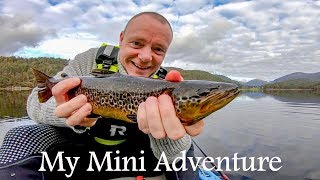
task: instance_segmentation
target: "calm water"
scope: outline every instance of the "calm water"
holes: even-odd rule
[[[248,92],[240,95],[231,103],[224,108],[206,118],[204,132],[194,139],[206,154],[211,157],[233,157],[234,153],[238,153],[238,157],[277,157],[281,158],[281,164],[282,168],[277,172],[269,171],[266,162],[264,168],[268,170],[265,172],[243,172],[239,171],[225,172],[232,179],[289,179],[295,180],[306,179],[320,179],[320,96],[308,93],[302,93],[284,92],[271,94],[267,94],[254,92]],[[25,109],[24,105],[27,93],[21,94],[15,92],[10,94],[0,94],[0,103],[1,107],[0,118],[7,116],[14,116],[18,117],[25,116]],[[0,144],[4,135],[8,129],[21,124],[31,123],[28,121],[19,121],[14,122],[4,121],[0,124]],[[197,155],[201,153],[197,149]],[[233,169],[232,163],[229,168]]]
[[[29,95],[31,91],[0,91],[0,119],[6,117],[19,117],[26,116],[26,104],[28,93]]]

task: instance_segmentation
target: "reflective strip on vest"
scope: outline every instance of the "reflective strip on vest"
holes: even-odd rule
[[[111,55],[113,48],[113,46],[106,46],[102,54],[109,56]]]
[[[151,78],[158,79],[159,77],[159,76],[155,74],[151,76],[153,77]]]
[[[97,137],[94,137],[94,140],[98,143],[104,145],[112,146],[114,145],[118,145],[126,141],[126,139],[120,140],[108,140]]]
[[[109,71],[114,72],[118,72],[118,64],[113,64],[115,65],[111,65],[109,69]]]
[[[97,69],[103,69],[103,64],[97,64]]]

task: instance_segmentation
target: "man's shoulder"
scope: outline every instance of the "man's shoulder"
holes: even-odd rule
[[[96,53],[98,51],[99,47],[94,47],[90,48],[87,50],[79,54],[86,53],[84,54],[89,53]]]
[[[104,53],[108,51],[109,50],[111,54],[111,51],[114,49],[119,49],[119,47],[118,46],[110,45],[103,45],[99,47],[93,47],[79,54],[79,55],[84,54],[92,54],[96,55],[98,52],[102,51],[102,53]],[[107,51],[106,49],[105,51],[106,47],[108,47]],[[110,55],[109,53],[108,55]]]
[[[99,48],[100,47],[94,47],[96,48],[91,48],[85,51],[81,52],[76,55],[74,59],[76,60],[76,59],[80,60],[78,59],[86,59],[90,58],[89,59],[93,58],[94,60],[96,53],[97,55],[97,52]]]

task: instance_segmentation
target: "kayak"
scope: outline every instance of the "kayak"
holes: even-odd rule
[[[204,169],[201,167],[199,167],[199,172],[198,170],[199,174],[199,179],[202,180],[221,180],[220,176],[216,175],[214,172],[210,171],[208,171]]]
[[[201,166],[200,165],[198,169],[199,179],[202,180],[224,180],[223,176],[220,174],[218,174],[218,172],[206,170]],[[20,118],[5,118],[0,121],[0,123],[7,124],[9,123],[16,124],[14,127],[22,125],[33,125],[34,123],[35,122],[31,121],[29,117],[24,117]],[[200,148],[195,142],[194,142],[197,147]],[[1,137],[0,135],[0,139],[2,139],[5,137]],[[0,146],[2,143],[3,142],[0,142]],[[8,131],[8,129],[5,130]],[[1,130],[1,125],[0,128]],[[6,127],[5,125],[4,127]]]

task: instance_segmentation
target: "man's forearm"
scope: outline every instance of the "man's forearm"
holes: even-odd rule
[[[43,103],[39,103],[38,98],[38,88],[34,88],[32,92],[29,96],[27,102],[27,111],[30,118],[35,121],[39,123],[50,124],[50,125],[59,126],[63,126],[61,127],[67,126],[65,123],[65,119],[63,118],[59,118],[55,116],[54,111],[56,104],[54,98],[50,98],[47,102]]]

